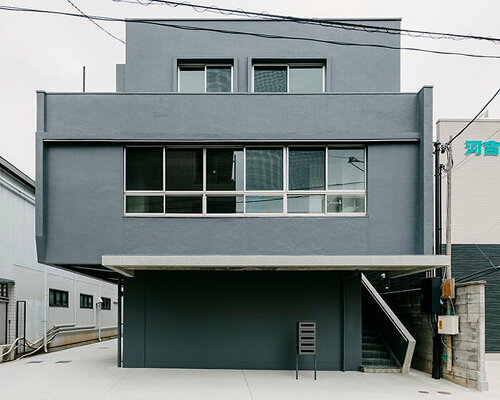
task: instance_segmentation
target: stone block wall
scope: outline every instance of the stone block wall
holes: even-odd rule
[[[451,372],[447,371],[444,356],[442,374],[443,378],[466,387],[482,390],[487,390],[488,386],[485,374],[485,281],[456,284],[455,312],[460,317],[459,334],[453,337],[452,341],[453,353],[453,363]],[[432,335],[428,315],[420,311],[421,295],[419,289],[415,289],[382,294],[383,297],[416,340],[416,345],[411,367],[430,374],[432,370]],[[446,347],[443,345],[443,356],[446,355]],[[446,336],[442,336],[444,343]]]

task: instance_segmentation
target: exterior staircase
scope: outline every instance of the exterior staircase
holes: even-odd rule
[[[393,355],[369,319],[363,316],[362,343],[362,361],[361,372],[382,373],[401,373],[402,369],[400,364]]]

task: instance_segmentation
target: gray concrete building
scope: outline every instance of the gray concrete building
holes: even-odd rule
[[[135,367],[295,369],[297,321],[317,322],[316,367],[326,370],[408,369],[415,341],[361,272],[376,270],[395,277],[449,265],[448,257],[433,255],[432,87],[425,87],[415,94],[400,92],[400,37],[290,22],[243,20],[129,20],[126,25],[126,63],[117,67],[117,93],[37,93],[37,184],[36,238],[39,261],[69,268],[86,268],[96,274],[119,273],[124,283],[123,366]],[[399,28],[399,19],[383,19],[356,22]],[[313,368],[312,357],[300,357],[300,368]]]
[[[48,349],[80,343],[116,335],[116,301],[117,293],[115,284],[78,273],[37,262],[35,239],[35,182],[0,156],[0,361],[14,354],[4,355],[19,338],[24,338],[30,343],[42,345],[45,336]],[[26,345],[21,350],[31,351],[36,349]],[[108,307],[102,307],[101,299],[106,299]],[[44,333],[49,332],[48,337]]]

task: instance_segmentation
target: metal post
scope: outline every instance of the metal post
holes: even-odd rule
[[[117,366],[121,368],[122,356],[122,352],[121,354],[122,346],[121,328],[122,322],[122,279],[121,274],[118,274],[118,305],[117,328]]]
[[[317,367],[316,358],[316,354],[314,354],[314,380],[316,380],[317,376]]]
[[[83,66],[83,77],[82,75],[83,81],[82,83],[83,89],[82,91],[85,92],[86,90],[86,68],[87,67]]]
[[[298,370],[299,356],[297,352],[296,357],[296,380],[298,380]]]

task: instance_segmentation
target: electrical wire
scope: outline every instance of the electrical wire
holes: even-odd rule
[[[444,147],[445,148],[449,147],[450,144],[468,128],[471,124],[475,122],[475,121],[483,112],[488,106],[496,97],[500,92],[499,88],[495,93],[476,115],[473,119],[468,122],[464,128],[463,128],[445,144]]]
[[[9,11],[38,13],[43,14],[60,15],[81,18],[91,18],[92,20],[114,22],[122,22],[151,25],[163,27],[168,27],[182,30],[211,32],[225,34],[239,35],[256,37],[270,39],[276,39],[313,42],[321,43],[340,46],[361,47],[367,47],[418,52],[441,55],[447,55],[469,57],[473,58],[500,59],[500,55],[492,55],[482,54],[435,50],[413,47],[404,47],[385,45],[373,43],[345,42],[307,37],[289,36],[252,32],[248,32],[214,28],[192,26],[169,23],[164,21],[160,22],[144,19],[127,19],[103,16],[89,15],[85,16],[80,14],[51,10],[26,8],[7,6],[0,6],[0,10]]]
[[[66,0],[70,5],[78,11],[86,18],[101,30],[114,39],[122,43],[122,44],[126,44],[127,43],[123,40],[114,35],[99,24],[82,11],[78,6],[70,0]]]
[[[371,33],[378,33],[399,35],[401,34],[413,37],[426,37],[432,39],[441,39],[464,40],[470,39],[488,41],[496,44],[500,43],[500,38],[476,35],[468,35],[452,33],[405,29],[379,26],[340,21],[336,21],[325,19],[297,17],[278,14],[272,14],[268,12],[261,12],[247,11],[240,8],[235,9],[231,9],[214,6],[207,6],[198,4],[194,4],[187,1],[151,0],[144,2],[140,0],[131,1],[129,0],[112,0],[118,2],[139,4],[145,6],[163,4],[174,8],[179,7],[188,7],[199,13],[210,12],[217,13],[226,16],[238,15],[239,16],[263,18],[267,20],[289,21],[304,24],[310,24],[349,30],[360,30]]]

